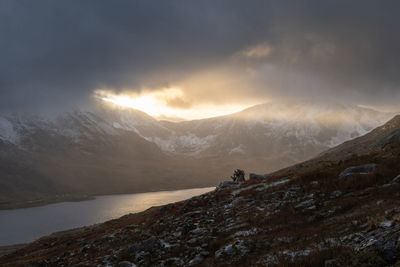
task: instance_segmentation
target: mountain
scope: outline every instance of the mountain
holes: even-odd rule
[[[248,180],[242,183],[224,182],[212,192],[183,201],[159,207],[154,207],[137,214],[130,214],[109,222],[53,234],[30,244],[0,249],[4,255],[0,260],[1,266],[69,266],[73,265],[98,266],[308,266],[398,266],[400,262],[400,148],[400,115],[367,134],[330,149],[310,160],[272,173],[266,178]]]
[[[307,159],[334,145],[365,133],[386,121],[393,114],[380,112],[356,106],[334,105],[328,107],[309,103],[288,103],[284,104],[272,103],[255,106],[235,114],[208,119],[179,122],[159,121],[138,110],[110,107],[98,103],[88,110],[77,110],[60,114],[46,115],[26,113],[0,115],[0,204],[9,205],[17,200],[50,199],[57,201],[59,198],[101,194],[126,193],[196,187],[215,185],[221,178],[230,174],[234,168],[240,168],[255,172],[269,172]]]
[[[198,157],[223,156],[236,156],[244,158],[255,158],[262,157],[265,163],[264,170],[274,156],[279,154],[279,160],[271,167],[273,169],[309,158],[326,149],[332,147],[350,139],[364,134],[387,121],[392,117],[393,113],[384,113],[361,107],[340,105],[325,106],[307,103],[270,103],[252,107],[241,112],[232,115],[202,120],[174,123],[164,123],[165,126],[174,130],[175,134],[167,139],[153,138],[160,148],[167,152],[179,154],[193,155]]]

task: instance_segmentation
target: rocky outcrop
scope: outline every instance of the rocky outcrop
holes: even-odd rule
[[[374,171],[377,167],[377,164],[373,163],[369,163],[371,164],[366,164],[357,166],[353,166],[345,169],[344,171],[340,173],[339,178],[345,178],[349,176],[356,175],[360,175],[369,174]]]
[[[128,261],[121,261],[123,262],[119,262],[116,266],[117,267],[136,267],[136,265]]]
[[[266,179],[268,176],[268,174],[262,174],[264,175],[254,173],[250,173],[249,176],[250,181],[252,179]]]
[[[400,224],[397,222],[386,221],[379,224],[376,229],[369,231],[362,232],[355,234],[350,237],[350,244],[346,244],[353,246],[357,252],[368,251],[375,251],[383,260],[389,264],[394,264],[400,257],[400,239]]]
[[[238,182],[230,181],[226,181],[222,182],[218,185],[216,189],[219,190],[225,189],[231,187],[235,187],[239,186],[239,183]]]
[[[392,181],[392,183],[400,183],[400,175],[399,175],[395,177]]]

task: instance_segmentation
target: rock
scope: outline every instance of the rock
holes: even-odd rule
[[[215,252],[215,257],[218,258],[225,254],[227,255],[231,255],[235,252],[234,251],[232,244],[230,244],[220,249]]]
[[[298,191],[302,188],[298,185],[294,185],[290,187],[289,190],[292,191]]]
[[[200,211],[190,211],[192,212],[187,212],[183,215],[186,217],[194,217],[202,212]]]
[[[393,235],[391,238],[382,244],[379,244],[378,247],[381,253],[382,258],[387,262],[390,264],[394,264],[399,255],[398,254],[396,243],[397,243],[397,235]]]
[[[189,232],[192,234],[202,234],[208,231],[204,228],[197,228]]]
[[[258,231],[257,228],[253,227],[255,228],[249,229],[251,230],[239,231],[232,235],[233,238],[241,237],[245,237],[250,236],[257,234]]]
[[[286,191],[283,197],[284,202],[285,201],[292,200],[296,198],[296,192],[294,191]]]
[[[338,190],[335,191],[330,194],[330,198],[332,199],[340,197],[342,194],[342,192]]]
[[[160,243],[158,239],[155,237],[153,236],[147,239],[142,242],[142,248],[145,249],[149,249],[157,247],[158,248],[160,247]]]
[[[151,254],[148,252],[141,251],[137,253],[136,252],[135,259],[135,260],[139,262],[150,259],[151,258]]]
[[[119,262],[116,266],[117,267],[136,267],[136,265],[128,261],[121,261],[123,262]]]
[[[141,242],[136,243],[127,248],[127,252],[128,254],[132,254],[142,250],[146,250],[157,249],[162,248],[162,244],[160,242],[157,238],[153,236]]]
[[[377,166],[377,164],[373,163],[369,164],[366,164],[357,166],[353,166],[345,169],[344,171],[340,173],[339,178],[345,178],[352,175],[368,174],[375,170]]]
[[[359,240],[353,238],[353,242],[355,242],[355,251],[372,250],[376,250],[382,258],[390,265],[396,262],[400,257],[400,255],[397,246],[398,246],[398,242],[400,230],[400,225],[394,224],[388,221],[380,223],[380,226],[373,230],[365,233]]]
[[[387,228],[392,226],[392,222],[390,221],[383,221],[385,222],[381,222],[379,225],[380,227]]]
[[[268,174],[264,174],[264,175],[254,173],[250,173],[249,176],[250,181],[252,179],[266,179],[268,176]]]
[[[235,242],[235,248],[237,252],[240,255],[238,256],[243,256],[249,252],[249,249],[245,245],[243,240],[237,240],[239,241]]]
[[[169,243],[164,241],[165,240],[160,239],[159,242],[162,248],[164,249],[168,249],[172,247],[173,246]]]
[[[237,197],[239,198],[235,198],[232,202],[227,205],[227,207],[233,207],[240,203],[240,202],[244,201],[244,198],[242,197]]]
[[[400,183],[400,175],[399,175],[395,177],[392,181],[393,185],[395,183]]]
[[[310,195],[306,195],[302,198],[305,200],[313,199],[314,198],[314,194],[308,194]]]
[[[182,266],[184,265],[184,261],[180,258],[176,257],[172,257],[174,258],[168,258],[165,262],[167,267],[168,266]]]
[[[198,255],[191,260],[189,262],[188,266],[194,266],[198,265],[204,261],[204,260],[203,256],[199,255]]]
[[[315,201],[314,199],[311,199],[304,201],[295,206],[296,209],[299,209],[310,208],[314,206],[315,206]]]
[[[186,242],[189,244],[193,244],[199,241],[199,239],[197,238],[194,238],[190,239]]]
[[[187,222],[183,222],[185,223],[181,223],[179,227],[176,229],[181,232],[182,235],[186,235],[187,234],[191,231],[197,228],[196,227],[194,224]]]
[[[249,250],[244,244],[243,240],[237,240],[235,243],[231,244],[229,244],[223,247],[215,252],[215,256],[216,258],[220,258],[222,256],[229,256],[234,254],[237,255],[242,256],[246,254]]]
[[[333,259],[328,259],[330,260],[326,260],[324,263],[324,266],[327,267],[334,267],[338,266],[337,263],[337,261]]]
[[[171,209],[172,205],[170,204],[163,206],[158,209],[156,213],[156,215],[162,215],[167,212],[167,211]]]
[[[216,189],[218,190],[221,190],[227,188],[235,186],[239,185],[238,184],[237,182],[229,181],[223,181],[225,182],[221,182],[219,186],[218,185]]]
[[[208,257],[210,253],[207,251],[203,251],[199,253],[201,254],[200,255],[204,257]]]

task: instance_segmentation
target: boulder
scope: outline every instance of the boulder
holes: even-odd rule
[[[225,182],[221,182],[220,184],[217,188],[217,190],[220,190],[234,186],[237,186],[238,184],[237,182],[231,181],[223,181]]]
[[[372,172],[376,169],[377,165],[378,164],[372,163],[368,164],[366,164],[357,166],[353,166],[345,169],[344,171],[340,173],[339,178],[345,178],[352,175],[359,175],[368,174]]]
[[[115,266],[120,267],[136,267],[136,265],[128,261],[123,261],[121,262],[120,262]]]
[[[262,174],[264,175],[254,173],[250,173],[249,176],[250,181],[252,179],[266,179],[268,176],[268,174]]]
[[[313,199],[310,199],[306,200],[302,202],[295,206],[296,209],[300,209],[309,208],[315,205],[315,200]]]
[[[330,260],[326,260],[324,263],[324,266],[327,267],[334,267],[338,266],[337,261],[334,259],[328,259]]]
[[[398,244],[400,229],[400,225],[394,224],[391,221],[381,222],[377,228],[371,231],[364,233],[363,237],[359,240],[353,239],[357,242],[354,250],[359,251],[368,250],[377,251],[384,261],[390,265],[395,263],[396,261],[400,259],[400,255],[398,249]]]
[[[162,248],[162,244],[160,242],[156,237],[153,236],[143,241],[135,243],[127,248],[127,253],[129,254],[133,254],[139,251],[148,251],[154,249],[158,249]]]
[[[204,257],[200,256],[202,255],[198,255],[191,260],[189,262],[188,266],[195,266],[200,264],[204,261]]]
[[[400,175],[399,175],[395,177],[392,181],[392,183],[400,183]]]
[[[335,191],[330,194],[330,198],[332,199],[340,197],[342,194],[342,192],[338,190]]]
[[[390,264],[394,264],[398,258],[399,254],[397,250],[397,245],[396,247],[397,239],[397,235],[393,235],[393,236],[378,246],[382,257],[384,260]]]

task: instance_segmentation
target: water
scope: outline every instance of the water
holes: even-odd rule
[[[100,196],[93,200],[77,202],[66,202],[37,207],[12,210],[0,210],[0,245],[9,245],[30,242],[35,240],[42,236],[58,231],[100,223],[112,219],[118,218],[126,214],[139,212],[151,207],[175,202],[190,198],[213,190],[215,187],[205,188],[170,191],[118,195]]]

